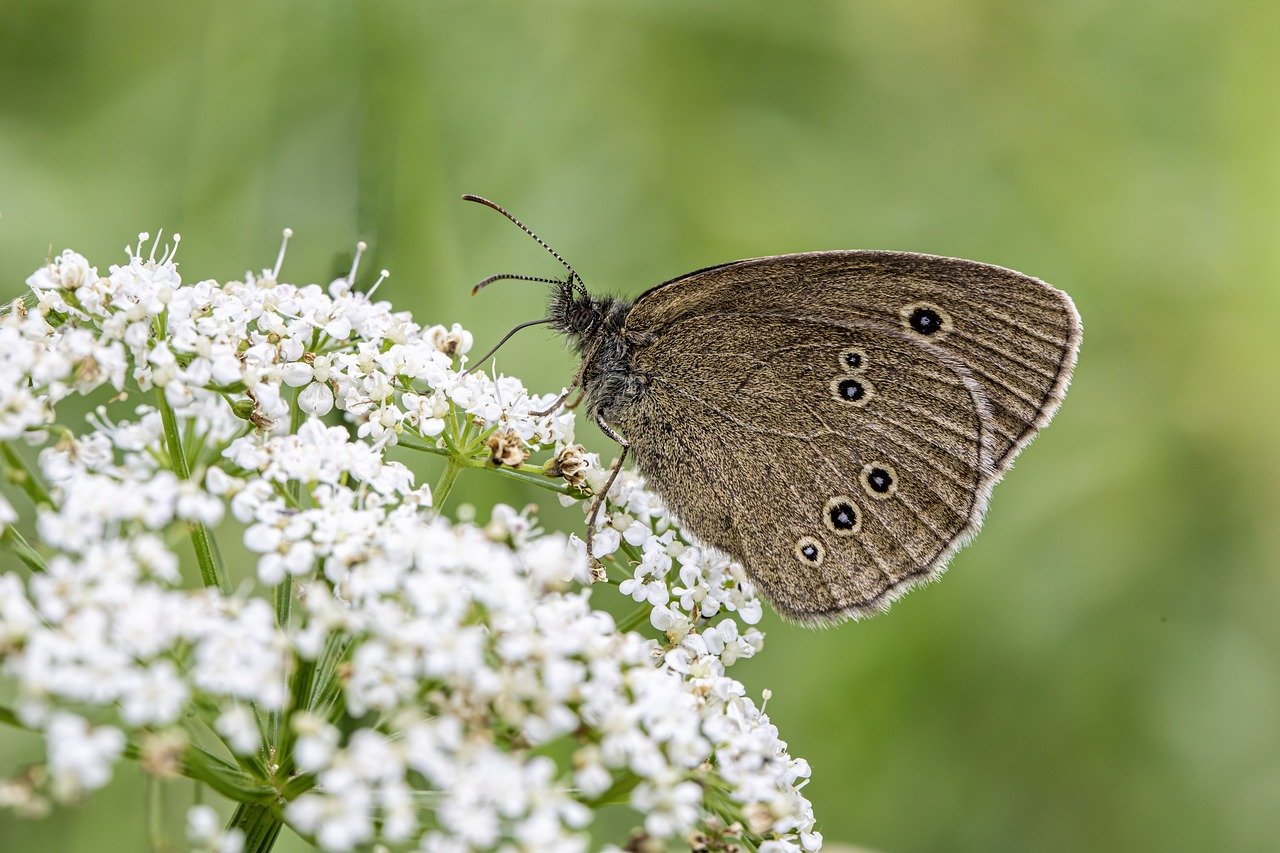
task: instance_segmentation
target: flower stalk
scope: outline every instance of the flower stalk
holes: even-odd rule
[[[216,557],[209,531],[202,522],[191,520],[188,524],[190,537],[202,581],[205,586],[217,589],[224,593],[230,592],[228,580]],[[191,476],[176,417],[163,388],[156,388],[157,407],[163,422],[165,448],[173,471],[180,480],[189,481]]]
[[[275,806],[258,803],[241,803],[230,820],[229,827],[244,832],[243,853],[268,853],[274,846],[284,825]]]
[[[47,566],[40,555],[27,541],[15,527],[8,524],[0,535],[0,541],[7,547],[33,572],[47,572]]]
[[[515,480],[577,500],[585,500],[591,494],[566,483],[562,478],[549,476],[543,466],[528,464],[512,466],[494,464],[487,456],[468,455],[465,451],[433,447],[400,436],[396,446],[411,450],[450,458],[459,469],[480,469],[492,471],[497,474]]]
[[[461,471],[466,467],[465,460],[460,462],[456,457],[450,456],[441,475],[432,491],[433,501],[437,512],[441,512]]]
[[[0,459],[3,459],[6,477],[11,482],[18,486],[36,506],[45,506],[52,505],[52,500],[48,492],[42,484],[39,477],[35,474],[9,442],[0,440]]]

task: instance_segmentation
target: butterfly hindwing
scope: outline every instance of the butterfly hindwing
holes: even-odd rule
[[[631,368],[647,385],[636,402],[614,408],[606,416],[628,439],[641,469],[691,533],[742,561],[751,576],[782,612],[804,621],[822,621],[879,610],[912,583],[940,571],[953,547],[979,524],[989,488],[993,435],[984,422],[982,392],[964,366],[939,348],[883,323],[851,319],[836,321],[764,311],[719,310],[687,313],[664,326],[661,342],[635,348]]]

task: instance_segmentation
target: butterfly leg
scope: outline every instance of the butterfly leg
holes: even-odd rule
[[[533,417],[543,417],[552,413],[559,409],[574,391],[576,389],[572,385],[549,406],[543,410],[529,413]]]
[[[600,345],[598,340],[582,357],[581,364],[575,376],[563,394],[548,408],[542,411],[531,413],[534,417],[542,417],[555,411],[569,396],[576,388],[579,392],[578,398],[567,407],[571,409],[576,408],[585,394],[584,379],[587,367],[592,361]],[[626,442],[620,438],[604,423],[602,418],[597,417],[597,422],[608,436],[626,447]]]
[[[606,422],[602,416],[597,415],[596,422],[598,426],[606,436],[618,443],[625,450],[629,448],[631,444],[622,437]]]
[[[546,409],[539,411],[529,413],[533,417],[543,417],[552,413],[561,407],[561,405],[570,410],[576,409],[583,399],[585,395],[585,391],[579,387],[577,390],[577,396],[573,401],[566,404],[565,402],[574,391],[574,387],[572,385]]]
[[[610,475],[604,486],[595,496],[589,509],[586,542],[591,582],[597,582],[606,580],[606,574],[603,566],[595,557],[592,551],[594,535],[598,521],[598,515],[609,492],[621,471],[630,447],[629,443],[612,429],[602,417],[597,416],[597,424],[603,432],[621,446],[621,452],[612,466]]]
[[[575,390],[579,391],[578,399],[567,408],[575,408],[585,392],[583,388],[583,380],[587,362],[585,358],[582,365],[573,379],[562,395],[558,398],[547,408],[541,411],[530,413],[534,417],[543,417],[557,410],[569,397]]]

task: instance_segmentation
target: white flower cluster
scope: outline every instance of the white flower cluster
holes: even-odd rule
[[[32,501],[36,542],[28,545],[12,504],[0,497],[0,682],[12,702],[0,720],[44,733],[48,757],[42,770],[0,782],[0,803],[30,816],[103,786],[126,755],[157,776],[190,775],[231,799],[266,811],[328,851],[383,843],[429,850],[584,850],[596,810],[623,802],[637,812],[637,832],[659,844],[675,839],[769,851],[814,850],[822,843],[803,789],[810,772],[726,667],[761,650],[760,602],[739,566],[691,544],[638,476],[624,471],[609,496],[595,546],[639,609],[621,623],[591,604],[585,554],[578,539],[540,530],[534,516],[498,505],[486,526],[449,523],[438,508],[461,468],[496,468],[578,497],[578,480],[602,489],[606,471],[572,447],[572,413],[540,414],[556,397],[530,394],[517,379],[460,370],[472,337],[459,327],[423,327],[352,287],[353,274],[326,287],[282,284],[277,268],[230,282],[182,283],[171,252],[143,255],[142,241],[104,278],[81,256],[64,251],[29,278],[34,297],[0,316],[0,449],[5,471]],[[196,806],[187,817],[193,849],[235,851],[250,837],[242,824],[220,829],[211,809]],[[388,452],[396,445],[445,457],[449,466],[435,494]],[[78,431],[57,420],[60,401],[108,386],[112,397]],[[557,452],[561,482],[522,461],[541,451]],[[251,568],[223,563],[238,544],[254,555]],[[21,443],[41,448],[34,465],[24,462]]]
[[[625,780],[648,833],[659,839],[690,832],[703,816],[704,786],[714,787],[734,802],[766,811],[760,834],[783,836],[811,828],[812,817],[794,785],[809,774],[806,763],[790,759],[773,729],[737,683],[712,667],[657,665],[664,651],[656,641],[618,632],[611,617],[590,607],[587,591],[572,583],[584,568],[560,535],[532,535],[516,548],[495,542],[478,528],[428,524],[401,512],[370,531],[365,559],[331,580],[337,599],[322,582],[304,595],[309,624],[297,644],[313,654],[330,638],[362,638],[347,649],[351,670],[344,688],[348,714],[391,720],[385,731],[364,730],[340,748],[337,729],[308,716],[302,722],[307,772],[319,774],[319,788],[295,800],[288,813],[297,826],[316,835],[326,847],[343,849],[370,841],[378,819],[386,840],[402,840],[421,828],[414,821],[409,779],[418,773],[438,795],[429,848],[488,849],[506,837],[531,850],[582,849],[576,830],[590,819],[584,804],[596,801]],[[576,745],[566,772],[536,751],[568,737]],[[681,656],[682,647],[666,654],[667,662]]]
[[[338,279],[327,288],[279,283],[279,267],[224,284],[209,280],[183,286],[171,254],[142,256],[144,233],[126,266],[113,266],[103,279],[84,257],[67,249],[26,280],[38,298],[37,310],[11,311],[0,330],[0,387],[16,389],[0,411],[0,439],[13,439],[53,421],[53,405],[74,391],[85,394],[108,382],[119,392],[130,377],[142,391],[160,386],[175,409],[218,420],[231,414],[220,398],[232,392],[250,404],[253,423],[266,433],[287,426],[291,412],[325,416],[335,407],[354,416],[359,437],[389,443],[407,426],[423,436],[439,435],[453,406],[487,426],[507,426],[534,448],[571,439],[573,416],[565,412],[534,419],[529,414],[548,405],[555,396],[530,397],[517,379],[492,380],[480,372],[464,374],[452,369],[452,357],[469,351],[472,336],[458,326],[421,328],[408,315],[351,288],[350,279]],[[291,389],[297,392],[295,407],[285,398]]]
[[[716,551],[689,544],[670,513],[653,494],[645,490],[643,478],[631,471],[622,471],[608,495],[608,508],[593,541],[593,556],[599,558],[630,553],[636,557],[630,575],[618,585],[621,592],[653,607],[648,619],[675,647],[668,655],[668,665],[681,671],[723,674],[723,667],[755,654],[763,645],[763,634],[753,627],[740,634],[737,622],[727,616],[714,625],[710,624],[716,617],[734,613],[745,625],[755,625],[762,616],[762,604],[742,567]],[[597,465],[588,480],[599,489],[607,476]]]

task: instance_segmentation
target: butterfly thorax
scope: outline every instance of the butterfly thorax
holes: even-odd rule
[[[624,331],[625,319],[632,306],[631,301],[610,296],[596,297],[567,284],[557,290],[550,303],[549,312],[552,327],[567,338],[574,350],[584,361],[581,374],[581,386],[585,394],[588,410],[592,417],[603,416],[608,421],[610,410],[633,401],[643,392],[643,383],[634,375],[631,364],[631,345]]]

